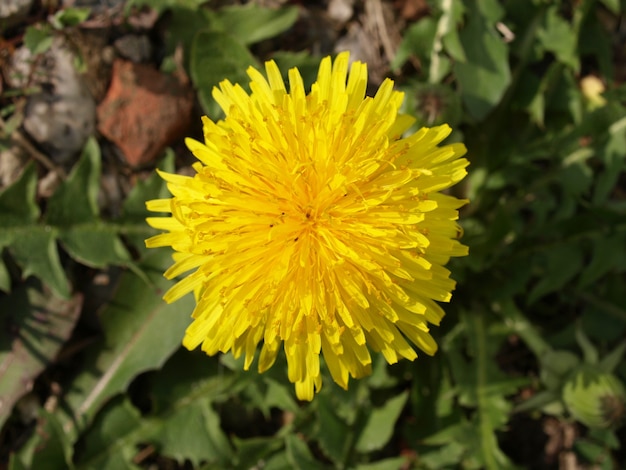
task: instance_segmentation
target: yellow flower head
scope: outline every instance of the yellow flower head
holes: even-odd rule
[[[451,131],[448,126],[422,129],[407,137],[401,138],[414,119],[398,113],[404,94],[393,90],[393,81],[385,79],[374,97],[366,97],[367,65],[355,61],[349,68],[349,53],[340,53],[332,64],[329,56],[321,61],[316,82],[307,95],[299,71],[289,70],[289,92],[274,61],[265,63],[267,79],[255,68],[248,68],[251,93],[225,79],[212,93],[227,117],[218,123],[204,117],[204,143],[189,139],[185,143],[198,160],[193,178],[161,172],[173,198],[147,202],[148,210],[171,213],[171,217],[148,218],[150,226],[166,231],[145,241],[148,247],[172,246],[175,262],[164,274],[170,279],[192,270],[163,296],[170,303],[193,291],[198,301],[182,344],[190,350],[200,345],[208,355],[231,351],[236,358],[245,353],[245,369],[250,368],[259,342],[263,342],[258,363],[260,373],[271,367],[283,343],[290,377],[299,399],[310,400],[321,387],[320,359],[322,355],[333,379],[347,389],[349,377],[359,378],[371,373],[371,350],[381,352],[389,363],[418,357],[410,343],[430,355],[438,348],[429,333],[428,323],[438,324],[445,313],[435,301],[448,302],[455,284],[444,267],[451,256],[467,255],[467,248],[458,242],[457,209],[467,202],[440,193],[466,176],[463,144],[437,146]]]

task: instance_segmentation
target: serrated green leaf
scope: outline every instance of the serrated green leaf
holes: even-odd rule
[[[270,457],[266,462],[261,462],[264,470],[293,470],[293,465],[288,458],[287,453],[283,451],[275,454]]]
[[[201,461],[208,462],[215,468],[228,468],[234,457],[228,440],[221,429],[219,416],[212,408],[212,402],[230,391],[234,376],[222,377],[218,374],[201,374],[192,363],[192,372],[183,370],[179,373],[175,370],[185,368],[185,363],[189,364],[189,351],[174,356],[153,379],[153,386],[162,393],[167,383],[172,383],[175,372],[183,379],[183,383],[172,391],[167,401],[161,399],[150,413],[142,417],[134,406],[125,398],[115,398],[103,408],[85,434],[84,443],[84,453],[77,457],[77,469],[95,469],[134,468],[132,461],[139,444],[151,444],[163,455],[182,461],[189,459],[197,466]]]
[[[575,71],[578,71],[580,64],[577,53],[577,38],[575,30],[572,25],[559,15],[559,9],[556,5],[549,9],[544,17],[544,22],[537,32],[537,38],[545,50],[553,52],[560,62],[566,65]]]
[[[0,192],[0,225],[4,231],[10,227],[26,225],[31,224],[37,221],[40,215],[40,210],[35,202],[35,198],[37,182],[36,167],[31,162],[24,170],[19,178],[10,186]],[[0,235],[0,247],[4,237]]]
[[[435,36],[437,25],[433,18],[425,17],[412,24],[404,31],[402,41],[399,46],[395,56],[389,66],[395,70],[402,67],[412,55],[416,56],[423,60],[429,60],[429,56]]]
[[[220,416],[212,409],[212,402],[229,394],[234,394],[246,381],[245,377],[239,385],[240,375],[220,369],[218,357],[208,357],[202,352],[191,352],[182,348],[167,361],[162,370],[152,376],[150,386],[153,403],[153,411],[156,416],[168,416],[166,420],[150,436],[150,441],[156,445],[163,454],[181,461],[189,459],[197,466],[201,461],[218,462],[223,466],[235,458],[229,442],[220,427]]]
[[[146,202],[150,200],[166,198],[171,197],[165,182],[155,170],[145,181],[138,181],[132,189],[122,205],[122,213],[120,218],[116,221],[119,225],[120,231],[124,236],[126,241],[130,242],[140,254],[140,258],[146,255],[150,250],[145,247],[145,239],[154,234],[155,230],[148,226],[146,222],[146,218],[157,214],[147,211]],[[174,161],[174,154],[172,150],[168,148],[158,166],[162,170],[171,173],[175,172]]]
[[[125,265],[131,262],[131,258],[126,248],[119,238],[116,227],[102,223],[93,223],[95,224],[82,225],[74,227],[70,230],[60,232],[59,239],[64,247],[73,258],[81,263],[91,267],[99,268],[103,268],[110,264]]]
[[[472,2],[467,23],[460,33],[460,41],[465,47],[466,62],[455,62],[454,71],[460,86],[462,98],[470,113],[474,118],[481,120],[498,104],[511,80],[510,70],[508,60],[508,46],[496,32],[493,24],[488,22],[480,13],[477,6]]]
[[[476,412],[472,417],[476,442],[470,445],[471,454],[485,469],[510,468],[510,461],[498,447],[496,432],[507,422],[511,406],[504,397],[516,392],[521,385],[525,384],[526,380],[509,379],[497,367],[494,360],[495,353],[505,331],[492,331],[483,313],[475,311],[461,314],[460,331],[464,332],[469,347],[466,352],[473,360],[468,363],[461,349],[460,336],[446,345],[452,366],[453,376],[459,390],[459,402],[465,406],[476,406]]]
[[[36,225],[40,215],[39,209],[35,202],[37,179],[35,165],[29,164],[18,180],[0,194],[0,225],[3,229],[0,233],[0,249],[8,246],[17,263],[23,268],[23,277],[33,274],[41,278],[61,297],[68,298],[70,293],[69,285],[59,259],[55,240],[56,232],[50,227],[45,227]]]
[[[254,3],[249,3],[245,5],[236,5],[224,7],[217,12],[216,17],[216,22],[213,26],[219,28],[220,31],[226,32],[233,36],[243,45],[249,45],[278,35],[289,29],[295,22],[298,16],[298,10],[295,6],[279,8],[270,8],[262,7]]]
[[[244,439],[240,439],[235,436],[232,439],[236,449],[236,462],[237,468],[253,468],[261,463],[269,460],[269,456],[277,452],[284,447],[284,440],[279,438],[273,437],[268,438],[264,437]]]
[[[35,378],[52,362],[65,342],[69,337],[80,314],[82,303],[82,296],[76,295],[70,300],[59,299],[33,281],[16,287],[10,296],[0,296],[0,310],[4,327],[0,333],[0,395],[2,399],[0,406],[0,428],[7,419],[15,402],[24,394],[31,389]]]
[[[181,462],[188,460],[197,465],[202,461],[217,463],[224,467],[233,460],[233,454],[228,439],[220,427],[220,416],[211,408],[210,397],[203,397],[195,398],[194,403],[180,408],[173,411],[162,424],[161,429],[152,435],[150,440],[158,446],[162,454],[173,458]],[[216,388],[221,386],[216,383]]]
[[[167,305],[160,296],[172,284],[161,276],[171,262],[170,254],[165,250],[156,250],[141,264],[152,284],[147,284],[143,279],[132,272],[125,272],[119,280],[117,289],[111,301],[100,315],[104,339],[87,350],[84,367],[69,388],[66,397],[67,406],[64,412],[70,413],[65,420],[67,431],[74,434],[91,421],[98,410],[110,397],[125,390],[136,374],[160,367],[180,345],[185,330],[189,323],[189,318],[194,306],[193,296],[187,296],[173,304]]]
[[[318,426],[315,436],[323,452],[335,462],[343,462],[343,460],[349,450],[348,446],[354,433],[351,427],[342,419],[337,414],[331,402],[331,397],[327,394],[320,394],[316,399],[315,403],[317,408]]]
[[[580,248],[572,244],[557,246],[541,254],[545,261],[545,268],[541,279],[530,292],[528,296],[528,301],[530,304],[543,296],[562,288],[569,281],[579,273],[583,265],[583,257]]]
[[[408,397],[408,392],[403,393],[387,400],[381,407],[375,408],[369,412],[366,423],[357,440],[356,449],[360,452],[365,453],[380,449],[386,445],[392,437],[395,425],[406,402]]]
[[[44,409],[40,409],[37,426],[35,433],[31,438],[37,441],[37,446],[33,449],[28,449],[27,445],[25,450],[31,450],[35,451],[29,456],[20,455],[23,465],[28,468],[46,470],[56,470],[61,468],[71,470],[75,469],[72,460],[73,448],[60,423],[56,417]],[[22,450],[20,454],[25,453]]]
[[[146,205],[146,201],[170,197],[171,196],[164,181],[155,170],[146,180],[137,182],[124,201],[122,207],[122,215],[119,222],[123,223],[144,222],[146,218],[155,214],[147,210]],[[170,173],[175,172],[174,162],[175,156],[172,150],[168,148],[158,166],[160,170]]]
[[[21,230],[22,233],[15,237],[10,247],[10,249],[17,263],[23,267],[23,278],[34,275],[43,280],[59,296],[67,299],[70,295],[70,287],[61,264],[55,240],[55,232],[52,230],[47,231],[42,227],[35,227],[30,230]]]
[[[435,469],[454,468],[459,462],[463,461],[463,457],[467,450],[466,446],[471,444],[471,440],[457,441],[450,439],[440,448],[434,451],[424,452],[420,457],[418,461],[428,469]],[[468,437],[472,438],[471,433]],[[463,441],[465,445],[461,444]]]
[[[289,462],[294,470],[320,470],[320,463],[316,461],[310,451],[310,450],[305,442],[297,436],[293,434],[288,434],[285,436],[286,450],[286,455]]]
[[[85,435],[84,441],[83,452],[76,457],[76,468],[83,470],[140,470],[138,466],[131,461],[137,452],[134,440],[126,438],[142,425],[141,413],[125,398],[119,397],[103,409],[101,413]]]
[[[48,206],[45,219],[48,224],[63,227],[68,227],[75,224],[94,222],[98,215],[97,197],[99,190],[100,166],[100,150],[96,141],[93,137],[87,140],[79,161],[69,176],[48,201]]]
[[[264,405],[269,408],[274,407],[295,413],[299,410],[298,406],[292,395],[292,387],[284,383],[280,383],[275,380],[268,378],[264,378],[264,382],[267,386],[264,399]]]
[[[212,89],[225,79],[229,79],[233,83],[238,83],[246,88],[249,80],[245,70],[251,65],[255,65],[256,61],[247,48],[229,34],[223,32],[199,31],[194,38],[190,54],[190,71],[191,77],[198,91],[198,95],[204,109],[209,116],[215,115],[216,110],[211,97]]]
[[[612,351],[602,358],[599,364],[599,369],[605,372],[610,373],[614,372],[614,371],[621,362],[623,357],[626,352],[626,341],[622,341]]]

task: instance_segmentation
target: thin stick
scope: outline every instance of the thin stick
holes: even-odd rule
[[[36,160],[49,170],[55,172],[63,181],[67,176],[63,168],[54,163],[45,155],[35,148],[21,132],[17,128],[11,132],[9,137],[18,145],[27,152],[30,156]],[[0,130],[5,131],[6,129],[6,123],[0,116]]]

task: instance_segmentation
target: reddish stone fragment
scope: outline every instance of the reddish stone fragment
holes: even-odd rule
[[[186,134],[190,125],[194,99],[193,92],[186,82],[172,75],[167,75],[147,65],[117,59],[113,65],[112,80],[106,96],[97,108],[98,126],[99,132],[118,146],[129,164],[133,166],[148,163],[160,155],[164,148]]]

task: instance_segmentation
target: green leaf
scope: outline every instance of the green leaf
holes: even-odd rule
[[[60,232],[59,238],[65,248],[75,260],[90,267],[103,268],[110,264],[125,265],[131,263],[131,257],[118,235],[118,231],[116,227],[102,223],[94,223],[96,224],[82,225],[74,227],[70,230]]]
[[[0,193],[0,225],[3,229],[0,233],[0,251],[7,246],[17,262],[23,269],[23,278],[33,274],[44,279],[58,296],[68,298],[70,289],[58,256],[55,240],[55,231],[50,228],[36,225],[40,215],[39,209],[35,202],[35,196],[37,181],[35,166],[31,164],[26,167],[18,180],[13,184]],[[4,274],[3,288],[8,290],[9,282],[8,273],[2,262]]]
[[[253,468],[258,466],[264,462],[269,461],[268,457],[284,447],[284,439],[273,437],[268,438],[264,437],[251,438],[247,439],[240,439],[235,436],[232,438],[236,448],[236,460],[237,468]]]
[[[19,178],[10,186],[0,192],[0,226],[4,229],[15,226],[20,226],[33,223],[37,221],[40,215],[40,210],[35,202],[35,198],[37,182],[36,167],[31,162],[24,170]],[[0,247],[4,236],[0,235]]]
[[[167,400],[161,397],[152,411],[142,417],[138,411],[125,397],[116,397],[103,408],[87,431],[84,438],[84,452],[77,457],[77,469],[100,469],[135,468],[133,460],[139,445],[151,444],[163,455],[182,461],[189,459],[198,467],[200,461],[208,462],[215,468],[229,468],[234,456],[227,438],[221,429],[219,416],[212,408],[213,401],[226,395],[233,385],[234,376],[220,376],[214,367],[210,374],[200,372],[201,363],[197,355],[190,360],[190,353],[185,351],[174,356],[159,373],[153,376],[152,387],[160,395],[167,391],[167,385],[174,385]],[[182,383],[173,382],[176,377],[182,379]],[[205,363],[211,362],[210,358],[202,357]]]
[[[599,369],[603,371],[608,373],[612,373],[617,367],[621,362],[623,357],[626,352],[626,341],[622,341],[609,353],[604,357],[602,359],[599,364]]]
[[[266,461],[261,462],[264,470],[292,470],[293,466],[288,457],[286,452],[285,451],[274,454]]]
[[[408,460],[406,457],[394,457],[370,463],[364,464],[360,464],[355,467],[356,470],[384,470],[397,469],[410,468]]]
[[[45,26],[31,26],[27,27],[24,36],[24,44],[29,51],[34,55],[44,54],[52,46],[53,38],[52,32],[48,26],[44,25]]]
[[[62,267],[55,240],[56,231],[50,230],[46,231],[40,227],[34,227],[30,230],[23,230],[17,232],[10,249],[17,263],[23,267],[23,277],[25,278],[31,275],[35,275],[45,281],[58,296],[68,299],[70,295],[70,287]]]
[[[593,151],[588,148],[582,148],[574,151],[563,160],[563,167],[558,176],[559,182],[568,196],[574,198],[580,198],[591,187],[594,177],[593,172],[586,161],[593,156]]]
[[[86,143],[79,161],[67,179],[57,190],[49,200],[45,219],[48,224],[64,227],[76,224],[92,222],[97,218],[98,214],[97,198],[99,190],[100,166],[100,150],[96,140],[92,137]]]
[[[256,61],[247,48],[229,34],[222,32],[204,31],[197,32],[194,38],[190,54],[190,72],[192,80],[197,89],[200,101],[205,111],[211,116],[215,116],[218,110],[212,103],[211,95],[213,87],[217,86],[222,80],[227,79],[234,83],[238,83],[245,87],[249,81],[246,71],[248,66],[255,65]]]
[[[315,404],[317,408],[318,426],[315,436],[323,452],[335,462],[343,462],[344,458],[349,451],[350,437],[353,433],[351,427],[342,419],[337,414],[331,401],[331,397],[327,394],[320,394],[316,399]]]
[[[166,304],[161,298],[162,293],[172,284],[161,275],[171,262],[168,250],[156,250],[145,259],[142,266],[152,283],[148,284],[134,272],[125,272],[118,281],[117,289],[111,301],[100,314],[104,339],[87,350],[84,366],[67,391],[65,412],[69,413],[65,420],[68,431],[75,434],[91,421],[99,408],[112,396],[125,390],[129,383],[140,373],[160,367],[180,345],[185,330],[190,322],[189,317],[194,307],[194,297],[189,295],[172,304]]]
[[[309,449],[306,443],[296,435],[290,433],[285,436],[287,458],[291,466],[294,470],[318,470],[320,467],[319,462],[316,462]]]
[[[580,359],[574,354],[568,351],[563,351],[558,350],[554,351],[548,351],[538,358],[541,364],[540,378],[548,390],[556,391],[560,390],[563,384],[570,374],[580,363]]]
[[[191,11],[198,10],[200,6],[206,2],[206,0],[129,0],[125,6],[125,14],[129,14],[131,7],[135,7],[148,6],[160,13],[161,13],[168,9],[175,7],[185,8]]]
[[[128,399],[119,397],[111,402],[98,417],[84,437],[84,451],[76,457],[76,469],[87,470],[140,470],[138,466],[131,461],[137,452],[134,440],[129,438],[142,424],[141,416],[138,410],[130,403]]]
[[[466,445],[470,452],[480,463],[480,467],[489,469],[510,468],[510,463],[507,457],[499,448],[495,432],[506,424],[512,407],[505,397],[516,392],[527,380],[512,379],[505,376],[498,368],[494,358],[506,330],[493,330],[496,324],[488,322],[486,316],[480,311],[475,311],[462,313],[457,335],[452,336],[452,341],[444,342],[452,367],[453,377],[458,387],[459,403],[467,407],[475,407],[477,412],[471,417],[475,442]],[[468,343],[467,351],[462,347],[461,338],[466,339]],[[472,359],[469,363],[466,356]],[[460,331],[465,336],[459,336]],[[465,428],[460,427],[459,432]]]
[[[404,392],[388,400],[379,408],[375,408],[370,412],[365,425],[357,441],[356,448],[359,452],[365,453],[380,449],[386,445],[392,437],[395,425],[406,402],[408,397],[408,393]]]
[[[122,205],[122,213],[120,218],[116,221],[119,225],[120,231],[124,236],[126,240],[133,244],[135,249],[140,253],[140,259],[151,250],[145,247],[145,239],[154,234],[155,230],[147,225],[146,221],[146,217],[157,216],[158,214],[148,211],[146,207],[146,202],[155,199],[162,199],[171,197],[171,193],[167,189],[167,185],[155,170],[145,181],[138,181],[132,189]],[[165,153],[165,155],[159,165],[159,169],[171,173],[175,172],[174,163],[174,152],[168,148]]]
[[[565,284],[579,273],[583,265],[583,259],[581,251],[578,246],[571,244],[557,246],[542,253],[545,266],[541,279],[530,292],[528,296],[528,302],[531,303],[548,294],[562,288]]]
[[[461,62],[465,62],[467,58],[460,41],[457,26],[462,20],[465,8],[462,2],[449,1],[440,3],[440,7],[442,12],[437,22],[436,29],[431,48],[426,49],[430,54],[428,68],[428,80],[430,84],[440,84],[450,71],[451,65],[450,60],[442,52],[445,45],[446,52],[457,61]]]
[[[188,460],[197,465],[202,461],[219,462],[222,468],[233,460],[233,454],[228,439],[221,429],[219,415],[211,408],[210,398],[204,397],[197,397],[193,403],[174,410],[167,417],[167,421],[162,421],[160,430],[151,436],[151,441],[158,445],[163,455],[169,456],[181,462]],[[217,383],[215,387],[221,387]],[[216,376],[215,381],[219,380]]]
[[[9,272],[4,261],[2,260],[0,251],[0,291],[10,292],[11,286],[11,277]]]
[[[580,64],[577,53],[577,44],[578,40],[575,30],[572,25],[559,15],[559,9],[556,5],[549,9],[544,17],[544,22],[537,32],[537,38],[545,50],[554,53],[558,60],[569,67],[576,72],[579,70]]]
[[[463,100],[469,112],[474,118],[481,120],[498,104],[511,80],[508,58],[508,47],[496,31],[493,23],[488,22],[480,13],[476,6],[473,2],[469,10],[469,15],[466,26],[460,33],[460,41],[465,47],[466,62],[455,62],[454,71],[460,86]]]
[[[425,445],[432,446],[438,445],[442,447],[434,451],[426,452],[420,456],[419,462],[427,466],[425,468],[432,468],[436,469],[449,467],[454,468],[459,462],[463,461],[468,468],[482,468],[476,465],[472,466],[467,464],[470,459],[467,454],[471,452],[480,452],[481,445],[480,438],[476,428],[469,422],[464,421],[452,425],[432,435],[423,441]]]
[[[145,218],[156,214],[146,209],[146,201],[171,197],[164,180],[154,171],[146,180],[137,182],[124,201],[122,207],[122,215],[120,219],[120,223],[128,223],[145,222]],[[168,148],[158,166],[160,170],[170,173],[175,171],[174,163],[175,155],[172,149]]]
[[[269,408],[274,407],[295,413],[299,410],[298,406],[292,395],[292,388],[291,386],[266,377],[263,381],[268,386],[263,400],[264,406]]]
[[[432,49],[432,46],[435,35],[437,25],[433,19],[428,17],[425,17],[410,25],[403,33],[403,37],[395,56],[389,66],[394,70],[400,69],[407,61],[413,54],[423,60],[430,60],[429,53]]]
[[[35,202],[37,180],[34,166],[29,165],[15,183],[0,194],[0,225],[6,229],[0,232],[0,249],[7,247],[23,271],[23,276],[35,275],[48,284],[57,295],[67,298],[70,294],[70,288],[56,247],[59,240],[74,259],[89,266],[102,268],[112,264],[127,266],[137,270],[119,236],[122,230],[142,234],[141,242],[152,233],[143,220],[139,224],[141,230],[137,231],[137,222],[134,226],[127,224],[122,228],[117,225],[103,222],[98,216],[97,197],[99,190],[100,166],[100,152],[95,139],[89,139],[80,160],[70,175],[49,200],[43,223],[39,222],[40,211]]]
[[[620,177],[626,169],[626,118],[622,118],[609,126],[609,139],[605,146],[600,150],[602,161],[604,168],[596,178],[596,185],[593,197],[593,202],[596,206],[604,204],[611,194],[615,190]]]
[[[279,8],[268,8],[262,7],[254,3],[249,3],[245,5],[236,5],[224,7],[217,12],[216,17],[216,22],[213,26],[220,31],[226,32],[236,38],[241,44],[246,45],[252,44],[270,38],[277,36],[292,27],[298,16],[298,10],[295,6]]]
[[[600,0],[608,9],[616,15],[620,13],[621,9],[620,0]]]
[[[225,372],[219,368],[219,358],[206,356],[202,351],[191,352],[182,348],[171,357],[160,371],[151,377],[150,385],[154,416],[162,418],[162,422],[150,436],[150,441],[159,447],[161,453],[182,462],[188,458],[197,466],[201,461],[220,462],[222,467],[233,460],[234,456],[229,442],[220,427],[220,418],[211,405],[214,401],[235,393],[248,380],[240,374]]]
[[[56,416],[55,416],[44,409],[40,409],[38,421],[34,436],[37,446],[36,448],[30,449],[28,445],[20,452],[20,457],[25,467],[34,469],[49,470],[56,470],[61,468],[73,470],[74,466],[72,461],[73,447]],[[25,456],[25,451],[30,453],[32,449],[33,451],[32,455]]]
[[[517,406],[516,406],[514,411],[518,413],[530,411],[540,410],[553,403],[561,400],[561,392],[554,390],[543,390],[533,395],[529,398],[525,400]]]
[[[91,8],[66,8],[56,12],[51,18],[50,21],[53,27],[57,29],[62,29],[66,27],[71,27],[76,26],[84,22],[89,16],[91,12]]]
[[[595,367],[598,363],[599,354],[597,349],[589,339],[586,334],[583,326],[581,321],[577,321],[575,328],[575,335],[576,341],[583,353],[583,360],[585,364],[593,365]]]
[[[16,287],[10,296],[0,296],[0,310],[4,327],[0,333],[0,395],[2,399],[0,406],[0,427],[6,421],[15,403],[22,395],[31,390],[34,380],[46,367],[52,363],[61,348],[72,332],[80,314],[82,303],[82,296],[76,294],[71,300],[64,300],[54,296],[46,289],[41,287],[34,282],[29,282]]]

